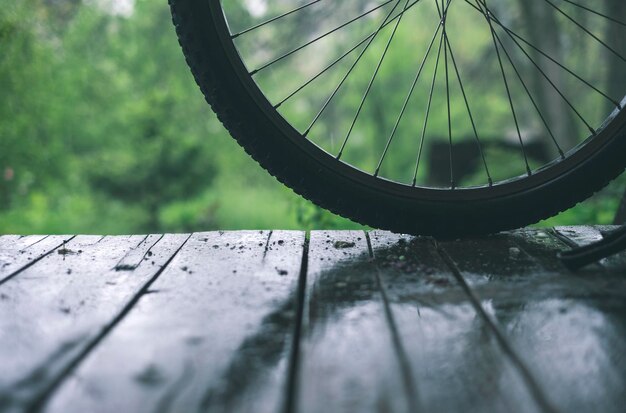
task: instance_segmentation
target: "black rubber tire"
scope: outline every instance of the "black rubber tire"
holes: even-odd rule
[[[211,24],[209,0],[169,0],[178,38],[197,83],[220,120],[241,146],[267,171],[298,194],[339,215],[369,226],[399,232],[448,238],[489,233],[521,227],[552,216],[581,202],[606,185],[624,170],[626,163],[626,119],[622,120],[610,139],[576,166],[545,183],[513,194],[463,202],[417,199],[396,193],[381,191],[356,180],[320,159],[330,156],[319,149],[319,154],[301,150],[301,145],[283,133],[258,106],[233,70],[216,28]]]

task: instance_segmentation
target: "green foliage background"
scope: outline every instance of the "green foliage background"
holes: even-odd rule
[[[117,15],[105,10],[94,1],[68,0],[0,0],[0,233],[101,233],[105,234],[224,229],[289,228],[355,228],[359,226],[322,210],[303,200],[277,182],[250,159],[229,136],[204,101],[188,70],[177,42],[166,1],[138,0],[131,16]],[[546,224],[610,223],[626,181],[621,179],[592,200],[550,220]]]

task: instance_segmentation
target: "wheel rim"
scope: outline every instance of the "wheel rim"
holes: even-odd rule
[[[347,18],[325,31],[320,29],[297,47],[285,48],[285,52],[276,54],[261,64],[247,61],[245,48],[236,46],[237,40],[323,4],[325,0],[305,2],[292,2],[268,18],[259,14],[258,21],[241,30],[228,28],[234,26],[228,10],[223,10],[219,1],[211,1],[213,20],[222,40],[222,44],[238,77],[258,106],[282,133],[323,165],[336,171],[344,176],[373,189],[414,199],[445,201],[477,200],[505,196],[538,187],[557,179],[595,155],[611,140],[620,138],[626,116],[621,104],[612,95],[624,95],[620,92],[607,93],[598,80],[594,82],[587,79],[583,69],[576,70],[545,52],[540,45],[534,45],[524,36],[503,23],[502,11],[496,12],[492,3],[502,6],[514,1],[473,0],[474,6],[470,0],[391,0],[372,3],[355,17]],[[452,5],[456,2],[464,5],[466,10],[481,14],[491,42],[494,61],[500,69],[500,80],[510,111],[504,115],[512,118],[524,163],[525,174],[511,174],[503,179],[493,179],[480,139],[482,124],[472,112],[474,95],[463,81],[463,70],[457,62],[463,59],[456,51],[453,39],[459,38],[451,28]],[[374,170],[367,170],[345,159],[360,119],[370,115],[365,110],[368,96],[373,92],[375,83],[396,36],[418,3],[429,4],[436,15],[434,35],[421,45],[429,52],[417,64],[417,72],[403,101],[390,133],[386,136],[382,154]],[[320,78],[352,54],[353,62],[348,65],[348,74],[363,61],[359,56],[367,56],[368,37],[375,41],[377,32],[387,34],[378,51],[381,57],[369,67],[373,73],[368,79],[363,97],[352,106],[356,114],[348,124],[347,133],[338,145],[339,151],[334,153],[311,136],[312,132],[337,94],[331,93],[308,127],[297,127],[289,111],[280,111],[290,100],[307,88],[313,88]],[[416,175],[409,181],[400,181],[383,173],[384,162],[388,162],[390,150],[395,143],[419,81],[429,77],[434,80],[425,82],[427,103],[420,130],[420,146],[416,170],[420,173],[418,160],[426,156],[423,148],[428,136],[428,110],[435,107],[448,113],[442,129],[447,129],[449,158],[450,184],[443,186],[420,183]],[[268,96],[268,82],[254,78],[264,71],[270,71],[275,64],[287,62],[307,48],[350,25],[378,12],[379,24],[368,35],[360,37],[361,50],[348,48],[322,64],[317,63],[314,70],[309,70],[307,80],[279,99]],[[516,67],[512,47],[517,47],[520,55],[527,58],[527,64],[535,69],[562,102],[592,135],[574,142],[568,147],[559,142],[553,131],[546,112],[540,108],[521,67]],[[465,127],[472,131],[485,173],[483,185],[466,184],[455,180],[457,173],[455,159],[458,154],[457,142],[450,143],[457,133],[450,125],[461,122],[452,114],[454,105],[461,106],[467,111]],[[608,43],[569,15],[569,10],[563,11],[562,6],[567,5],[623,30],[626,24],[602,12],[572,1],[533,0],[552,10],[575,28],[571,36],[580,32],[599,49],[619,60],[620,68],[626,61],[616,46]],[[548,133],[544,133],[543,139],[550,139],[555,146],[553,158],[536,167],[530,165],[526,144],[530,135],[522,131],[522,120],[527,114],[528,108],[533,109]],[[569,85],[571,80],[559,85],[552,75],[555,67],[586,87],[594,95],[582,104],[581,93],[574,94],[578,100],[568,97],[563,85]],[[609,117],[595,116],[596,121],[588,121],[579,106],[593,107],[598,102],[609,102]],[[442,104],[433,104],[438,86],[447,95]],[[457,100],[450,98],[452,76],[458,81]],[[433,66],[429,76],[424,75],[429,56]],[[437,77],[447,76],[444,88],[436,82]],[[527,100],[525,110],[516,105],[524,96]],[[340,76],[340,83],[335,92],[345,85],[345,79]],[[248,1],[248,10],[253,10],[255,1]],[[533,59],[531,51],[544,60]],[[257,6],[262,8],[265,2],[258,1]],[[512,85],[515,78],[518,82],[517,89]],[[606,33],[613,33],[606,27],[602,26]]]

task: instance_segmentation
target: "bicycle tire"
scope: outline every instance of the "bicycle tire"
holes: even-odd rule
[[[490,233],[522,227],[557,214],[588,198],[625,170],[626,160],[626,110],[616,110],[611,117],[603,140],[593,139],[586,144],[586,153],[574,153],[569,163],[552,172],[549,178],[536,179],[536,183],[505,194],[492,190],[462,198],[463,193],[454,201],[438,198],[436,193],[429,197],[411,195],[389,187],[374,186],[357,172],[338,162],[308,141],[295,139],[262,108],[262,104],[233,68],[233,57],[215,23],[215,19],[222,19],[211,7],[212,0],[169,0],[174,23],[180,44],[196,81],[207,101],[231,135],[247,153],[272,175],[299,195],[334,213],[369,226],[396,232],[449,238]]]

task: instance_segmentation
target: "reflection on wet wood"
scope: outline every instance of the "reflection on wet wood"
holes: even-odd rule
[[[414,379],[415,392],[419,398],[419,411],[458,411],[471,412],[502,411],[515,412],[540,411],[528,387],[509,356],[501,347],[489,326],[473,306],[462,287],[439,254],[432,240],[378,232],[370,234],[374,254],[380,269],[380,274]],[[485,282],[480,276],[473,283]]]
[[[622,411],[626,401],[626,358],[626,318],[626,278],[621,274],[607,274],[598,266],[580,274],[571,274],[553,264],[544,265],[548,250],[569,248],[566,243],[577,243],[577,239],[595,232],[590,228],[571,228],[566,231],[557,229],[565,239],[549,241],[542,237],[540,242],[545,248],[542,252],[537,249],[537,234],[532,232],[518,232],[514,235],[496,235],[477,242],[466,249],[462,242],[443,245],[463,275],[484,276],[489,282],[474,286],[473,292],[486,312],[493,320],[529,374],[529,378],[542,394],[548,406],[559,411],[592,411],[615,412]]]
[[[0,236],[0,412],[79,412],[402,412],[425,411],[468,412],[553,412],[588,411],[621,412],[626,402],[626,253],[571,274],[555,259],[557,252],[598,240],[610,227],[563,227],[547,229],[522,229],[479,239],[445,242],[378,231],[314,231],[309,234],[293,231],[254,231],[138,236]]]
[[[401,372],[401,364],[394,347],[382,297],[376,280],[376,269],[370,258],[365,232],[321,232],[315,231],[311,233],[308,256],[307,289],[304,311],[305,317],[302,333],[298,380],[299,386],[297,412],[364,412],[369,411],[406,412],[409,405]]]

